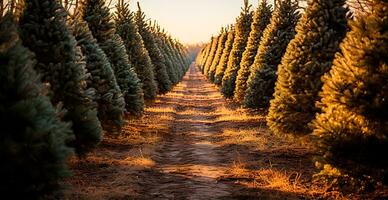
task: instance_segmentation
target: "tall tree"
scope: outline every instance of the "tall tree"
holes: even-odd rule
[[[247,82],[247,87],[244,99],[244,106],[251,108],[268,108],[270,99],[272,98],[277,77],[276,71],[287,48],[288,43],[295,37],[295,27],[300,17],[297,3],[291,0],[286,0],[278,3],[273,14],[269,25],[264,31],[261,42],[259,46],[258,51],[253,64],[251,67],[251,72]]]
[[[384,0],[372,0],[373,9],[368,15],[358,16],[355,20],[350,22],[351,31],[346,36],[340,47],[341,51],[336,54],[331,71],[324,76],[323,90],[320,95],[322,99],[318,104],[322,111],[316,118],[314,122],[314,133],[319,139],[325,163],[341,170],[341,174],[349,174],[361,177],[370,176],[374,179],[381,180],[388,177],[387,169],[388,165],[387,157],[383,152],[388,152],[388,100],[388,21],[387,14],[388,2]]]
[[[86,68],[90,74],[90,80],[86,82],[90,87],[95,88],[97,92],[96,100],[98,104],[98,117],[108,129],[114,126],[120,129],[123,124],[123,116],[125,109],[125,101],[118,85],[112,68],[106,55],[99,46],[96,40],[93,36],[88,26],[88,24],[81,19],[77,18],[73,18],[71,21],[71,27],[78,44],[86,58]]]
[[[205,51],[204,57],[201,63],[200,69],[201,67],[201,71],[204,75],[205,66],[207,62],[207,61],[209,58],[213,42],[214,42],[214,36],[212,36],[210,41],[209,44],[207,44]]]
[[[311,129],[307,125],[313,120],[318,109],[315,106],[315,102],[319,100],[318,94],[322,87],[321,76],[328,72],[331,68],[335,53],[339,50],[339,44],[343,39],[346,33],[347,27],[347,19],[346,15],[348,10],[344,7],[346,2],[345,0],[314,0],[308,2],[308,8],[299,22],[296,29],[297,33],[295,37],[290,43],[279,67],[278,74],[278,78],[274,95],[274,99],[271,103],[270,111],[268,117],[268,124],[273,131],[277,133],[289,133],[299,135],[311,133]]]
[[[143,85],[144,98],[148,100],[152,100],[156,98],[157,92],[157,83],[155,79],[154,68],[151,59],[147,50],[144,45],[143,39],[139,33],[134,17],[134,13],[129,10],[129,5],[122,0],[120,0],[116,6],[115,20],[115,24],[117,33],[121,36],[123,40],[131,63],[135,70]]]
[[[105,4],[105,1],[101,0],[86,0],[81,2],[81,4],[78,10],[83,19],[87,22],[93,35],[97,40],[101,48],[108,57],[115,74],[119,86],[124,96],[127,111],[133,115],[137,115],[141,114],[144,108],[144,98],[142,88],[142,84],[131,64],[122,38],[115,32],[115,28],[109,9]]]
[[[224,74],[227,67],[227,65],[233,45],[235,36],[235,30],[234,26],[232,26],[228,34],[227,41],[226,39],[225,47],[222,54],[220,61],[216,69],[215,75],[214,82],[216,85],[221,85]]]
[[[11,197],[17,199],[23,199],[27,197],[33,199],[37,199],[58,187],[58,181],[69,174],[66,164],[67,158],[73,151],[65,144],[72,136],[71,124],[60,121],[59,114],[51,103],[49,98],[44,95],[44,87],[34,69],[34,64],[33,55],[27,48],[23,47],[20,40],[15,26],[11,19],[12,15],[7,15],[0,18],[0,125],[1,129],[0,144],[0,178],[1,176],[0,190],[5,198]]]
[[[246,49],[243,54],[241,62],[236,81],[236,86],[235,90],[234,99],[236,102],[241,103],[244,99],[247,86],[247,81],[249,77],[250,73],[250,68],[254,62],[263,33],[263,32],[270,22],[272,10],[271,12],[271,5],[267,3],[267,0],[262,0],[260,4],[255,12],[252,23],[251,27],[251,31],[249,36],[247,45]]]
[[[52,92],[50,95],[53,104],[63,104],[67,112],[64,120],[72,122],[72,126],[76,139],[73,143],[78,154],[82,154],[92,149],[100,142],[102,135],[102,129],[97,114],[96,104],[93,100],[93,90],[86,90],[86,72],[84,64],[79,59],[75,39],[66,23],[66,12],[57,0],[37,0],[33,1],[27,1],[25,9],[20,21],[21,37],[24,45],[35,53],[37,62],[35,68],[42,76],[42,82],[48,83]]]
[[[213,39],[207,61],[206,62],[204,66],[204,67],[203,71],[205,76],[209,77],[209,72],[210,68],[215,56],[215,54],[217,50],[219,38],[223,31],[221,31],[220,35],[215,36]]]
[[[149,55],[154,66],[154,73],[156,77],[158,84],[159,93],[163,94],[167,92],[171,89],[172,85],[167,72],[167,68],[163,60],[162,53],[157,44],[154,38],[149,25],[146,21],[144,12],[141,9],[139,2],[138,3],[138,11],[136,12],[135,19],[139,32],[143,39],[144,43],[145,46],[149,53]]]
[[[222,55],[226,43],[229,30],[228,28],[223,28],[220,36],[219,37],[217,49],[212,63],[209,69],[208,75],[209,79],[213,82],[215,81],[215,75],[218,64],[219,65]]]
[[[244,6],[237,21],[235,30],[236,32],[232,50],[231,52],[222,82],[221,93],[227,98],[233,98],[236,82],[237,74],[240,68],[240,64],[242,57],[242,55],[246,48],[249,35],[250,34],[253,14],[251,10],[251,6],[248,1],[249,0],[244,0]]]

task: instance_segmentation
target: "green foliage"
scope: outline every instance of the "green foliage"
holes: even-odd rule
[[[123,41],[120,36],[116,34],[114,24],[111,20],[111,16],[109,12],[109,8],[105,6],[105,2],[102,0],[84,0],[79,9],[80,14],[84,20],[88,23],[90,29],[93,35],[97,40],[101,49],[106,53],[116,77],[117,82],[125,99],[127,111],[134,115],[140,115],[144,108],[144,95],[142,89],[142,84],[131,64]]]
[[[249,35],[251,30],[251,26],[253,19],[253,14],[251,10],[251,5],[249,5],[248,0],[244,0],[244,7],[238,19],[237,19],[235,31],[236,31],[233,47],[229,56],[228,64],[223,77],[222,82],[221,93],[227,98],[233,98],[236,82],[237,74],[240,68],[240,64],[242,57],[242,55],[246,48],[248,40]]]
[[[275,89],[274,98],[271,102],[271,106],[269,111],[268,122],[270,129],[276,133],[289,133],[297,135],[312,133],[308,125],[314,118],[318,110],[315,106],[315,102],[319,100],[318,94],[322,87],[321,76],[330,70],[335,53],[339,50],[339,44],[343,39],[347,30],[347,21],[345,4],[346,0],[313,0],[308,3],[308,7],[305,13],[296,27],[297,33],[295,37],[290,43],[279,67],[278,74],[278,78]]]
[[[219,37],[217,49],[212,63],[209,69],[208,76],[211,81],[214,82],[215,78],[215,75],[218,64],[219,65],[222,55],[223,51],[225,47],[229,31],[228,28],[224,28],[221,33]]]
[[[87,82],[88,86],[97,89],[97,95],[96,100],[98,104],[98,117],[103,123],[109,127],[113,125],[119,128],[123,125],[123,119],[122,119],[125,109],[125,101],[118,85],[112,68],[107,57],[100,47],[90,31],[86,22],[82,21],[82,19],[71,19],[71,25],[73,32],[78,44],[86,58],[86,67],[91,76],[89,81]]]
[[[360,178],[367,176],[388,182],[388,160],[384,152],[388,152],[388,101],[388,20],[387,15],[388,5],[387,1],[379,0],[372,0],[373,9],[369,15],[358,17],[350,23],[351,30],[346,36],[340,47],[340,51],[336,54],[331,71],[322,78],[324,82],[320,103],[317,104],[322,111],[317,116],[313,124],[314,130],[313,134],[319,139],[319,146],[324,155],[323,162],[331,165],[344,173]]]
[[[240,66],[240,70],[238,72],[234,97],[234,100],[241,104],[244,99],[247,86],[247,81],[249,77],[250,73],[250,68],[254,62],[263,33],[266,28],[270,22],[272,12],[271,9],[271,5],[267,3],[267,0],[262,0],[261,4],[258,7],[254,15],[253,20],[251,27],[251,31],[249,36],[247,45],[246,49],[243,54]]]
[[[205,52],[204,57],[201,63],[200,62],[200,67],[202,74],[204,74],[205,66],[207,62],[207,61],[209,58],[212,46],[212,45],[214,41],[215,40],[213,36],[212,36],[209,45],[208,43],[205,49]]]
[[[97,117],[96,105],[93,101],[92,90],[90,89],[86,90],[86,76],[84,63],[79,60],[79,52],[77,52],[76,41],[66,23],[66,12],[57,0],[36,0],[26,2],[26,7],[20,21],[21,37],[25,46],[35,53],[37,62],[35,69],[42,74],[42,81],[49,84],[51,92],[51,100],[53,104],[58,104],[62,102],[67,112],[64,118],[67,121],[71,121],[76,140],[72,142],[75,147],[78,154],[83,154],[95,147],[101,139],[102,135],[102,129],[99,121]]]
[[[251,73],[248,79],[246,93],[244,99],[244,106],[251,108],[266,108],[269,106],[269,102],[272,97],[277,77],[277,69],[286,50],[288,43],[295,37],[295,27],[300,17],[297,4],[291,0],[286,0],[279,3],[271,18],[270,23],[264,31],[261,42],[259,46],[258,51],[253,64],[251,67]]]
[[[142,38],[138,31],[138,29],[134,20],[134,13],[129,10],[129,5],[120,0],[116,6],[115,21],[116,30],[123,40],[129,57],[129,59],[143,85],[144,98],[148,100],[152,100],[156,98],[157,92],[157,83],[155,79],[154,68],[151,59],[147,50],[144,45],[143,39]]]
[[[66,164],[67,157],[72,153],[72,150],[64,144],[72,137],[72,132],[70,124],[60,121],[59,114],[51,103],[49,98],[44,95],[44,88],[39,77],[33,68],[35,63],[32,53],[24,47],[22,45],[17,32],[10,15],[7,15],[0,20],[0,124],[1,128],[0,145],[0,177],[2,178],[0,186],[0,190],[4,198],[11,197],[18,199],[27,197],[34,199],[50,193],[52,190],[57,188],[59,180],[69,174]]]
[[[213,42],[212,42],[209,54],[205,64],[203,68],[203,72],[205,76],[209,77],[209,71],[215,56],[215,54],[217,50],[219,38],[223,31],[224,30],[222,30],[220,35],[213,38]]]
[[[223,52],[219,63],[217,67],[216,68],[214,80],[214,83],[217,85],[221,85],[224,74],[227,67],[228,62],[231,51],[232,50],[235,36],[235,29],[233,25],[228,33],[227,39],[225,43],[225,47],[223,50]]]
[[[163,94],[168,92],[172,88],[172,84],[169,78],[168,72],[167,71],[167,67],[164,62],[162,53],[158,46],[152,33],[151,28],[146,21],[144,12],[141,9],[138,2],[138,10],[135,16],[135,20],[140,34],[143,38],[144,44],[149,53],[149,55],[154,66],[154,72],[156,79],[158,83],[158,87],[159,93]]]

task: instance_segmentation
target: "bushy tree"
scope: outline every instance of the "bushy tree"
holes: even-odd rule
[[[36,0],[26,2],[26,7],[20,21],[21,36],[23,44],[35,53],[37,62],[35,69],[42,75],[42,82],[48,83],[52,92],[50,93],[52,104],[58,104],[63,103],[64,107],[67,111],[64,120],[72,122],[72,126],[76,139],[73,144],[76,148],[77,153],[82,154],[95,147],[101,139],[102,135],[102,129],[97,116],[97,105],[93,101],[92,90],[86,90],[86,72],[84,64],[79,59],[76,46],[76,41],[66,23],[66,12],[57,0]]]
[[[206,77],[209,77],[209,72],[210,68],[215,56],[216,50],[217,52],[218,43],[220,35],[213,37],[213,42],[212,42],[210,50],[207,61],[206,62],[204,66],[203,72]],[[221,33],[222,35],[222,30]]]
[[[120,0],[116,6],[115,21],[116,30],[123,40],[131,63],[143,85],[144,98],[147,100],[152,100],[156,98],[157,92],[157,83],[155,79],[154,68],[151,59],[147,50],[144,45],[143,39],[139,33],[134,18],[134,13],[129,10],[129,5]]]
[[[58,186],[58,181],[69,174],[66,164],[67,157],[72,153],[72,149],[66,146],[66,142],[71,138],[72,134],[71,125],[60,120],[58,110],[55,109],[47,96],[44,96],[45,91],[39,77],[33,68],[35,63],[31,52],[21,45],[17,31],[9,15],[7,15],[0,20],[0,124],[1,128],[0,145],[0,175],[1,179],[0,190],[4,198],[11,197],[18,199],[24,198],[27,196],[32,199],[36,199],[50,192]]]
[[[125,101],[118,85],[111,65],[107,57],[100,47],[90,31],[87,23],[78,18],[70,19],[73,32],[78,44],[86,58],[86,68],[90,74],[90,80],[86,82],[90,87],[95,88],[97,92],[96,100],[98,104],[98,116],[102,123],[110,128],[110,126],[115,126],[119,129],[123,124],[123,116],[125,109]]]
[[[162,33],[161,32],[160,27],[155,23],[151,28],[152,33],[155,40],[156,44],[160,50],[161,54],[161,60],[164,64],[166,66],[166,70],[170,81],[172,85],[177,83],[179,81],[178,78],[178,72],[175,68],[173,62],[173,60],[171,56],[167,46],[168,44],[164,41],[163,37],[164,37]]]
[[[228,62],[233,45],[235,36],[235,29],[233,25],[228,33],[228,36],[226,41],[225,43],[225,47],[222,54],[220,61],[216,69],[215,75],[214,82],[216,85],[221,85],[224,74],[227,67]]]
[[[251,30],[251,26],[253,18],[251,9],[251,5],[248,2],[248,0],[244,0],[244,6],[240,15],[238,19],[237,19],[235,31],[236,31],[233,47],[230,54],[227,66],[222,82],[221,93],[227,98],[232,98],[234,94],[235,86],[236,82],[237,74],[240,68],[240,64],[242,57],[242,55],[246,48],[249,35]]]
[[[345,4],[346,0],[314,0],[308,2],[308,7],[306,11],[296,27],[297,33],[295,37],[290,43],[279,67],[277,81],[273,100],[272,100],[268,118],[268,123],[271,129],[277,133],[290,133],[298,135],[312,133],[308,125],[313,120],[317,110],[315,103],[319,98],[318,94],[322,87],[321,76],[330,70],[335,53],[339,50],[339,44],[345,36],[347,28],[347,21]]]
[[[388,152],[388,99],[388,20],[387,16],[388,2],[383,0],[372,0],[373,9],[370,14],[358,17],[350,23],[351,30],[346,36],[340,47],[341,51],[336,54],[331,71],[325,75],[323,79],[324,83],[319,106],[323,111],[317,116],[314,122],[314,134],[319,138],[321,150],[323,151],[325,162],[339,169],[345,174],[350,173],[359,177],[371,176],[375,179],[388,181],[388,159],[384,152]]]
[[[133,115],[137,115],[141,114],[144,108],[144,95],[142,89],[142,84],[131,64],[122,38],[117,33],[116,35],[114,24],[111,20],[111,15],[109,9],[105,4],[105,1],[101,0],[84,0],[81,4],[78,10],[80,15],[88,24],[93,35],[97,40],[100,47],[108,57],[116,77],[117,82],[124,96],[127,111]]]
[[[157,44],[154,38],[149,25],[146,21],[144,12],[142,11],[139,2],[138,5],[138,11],[136,12],[135,19],[139,32],[143,39],[144,43],[145,46],[149,53],[149,55],[154,66],[154,73],[156,77],[158,84],[159,93],[163,94],[168,92],[171,89],[172,85],[167,72],[167,68],[164,62],[163,61],[162,53]]]
[[[243,54],[241,62],[236,81],[236,86],[235,90],[234,99],[236,102],[241,103],[244,99],[247,86],[247,81],[249,77],[250,73],[250,68],[254,62],[263,33],[263,32],[268,25],[270,21],[272,11],[271,10],[271,5],[267,3],[267,0],[262,0],[261,4],[258,7],[254,14],[253,21],[251,27],[251,31],[249,36],[247,45],[246,49]]]
[[[210,41],[207,45],[205,51],[204,57],[201,63],[200,69],[201,69],[202,74],[204,74],[205,66],[207,62],[207,61],[209,58],[212,46],[214,40],[214,36],[212,36]]]
[[[291,39],[293,39],[295,35],[295,27],[300,17],[297,3],[291,0],[280,1],[271,18],[270,23],[264,31],[261,42],[259,46],[258,51],[253,64],[251,67],[251,72],[247,82],[247,87],[244,99],[244,106],[251,108],[266,108],[269,106],[269,102],[272,97],[277,77],[277,69]]]
[[[229,30],[227,29],[229,28],[223,28],[219,37],[217,49],[212,63],[209,69],[208,76],[211,81],[214,82],[215,78],[215,75],[218,64],[219,65],[222,55],[227,39]]]

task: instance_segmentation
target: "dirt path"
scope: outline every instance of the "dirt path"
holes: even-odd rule
[[[212,129],[212,123],[216,117],[216,104],[220,102],[222,98],[215,89],[215,88],[205,81],[196,68],[191,67],[182,84],[184,86],[177,98],[171,99],[172,102],[165,102],[176,104],[176,113],[170,136],[166,140],[164,146],[157,156],[156,161],[157,164],[151,176],[156,178],[146,181],[148,198],[153,199],[215,199],[223,197],[230,196],[231,189],[229,185],[216,180],[225,175],[228,164],[223,162],[226,158],[224,152],[219,149],[211,140],[212,136],[216,134]]]

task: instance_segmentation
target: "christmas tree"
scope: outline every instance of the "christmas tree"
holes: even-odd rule
[[[297,3],[291,0],[280,1],[271,18],[270,23],[264,31],[261,42],[259,46],[258,51],[253,64],[251,67],[251,73],[248,79],[246,93],[244,99],[244,106],[251,108],[266,108],[269,106],[269,102],[272,97],[277,77],[276,72],[278,67],[290,41],[295,35],[295,27],[300,17]]]
[[[97,40],[100,47],[108,57],[116,77],[117,82],[124,96],[126,104],[126,110],[133,115],[140,115],[144,108],[144,95],[142,89],[142,84],[131,64],[122,38],[116,33],[114,24],[111,20],[111,15],[107,6],[105,6],[105,1],[101,0],[86,0],[81,2],[81,5],[78,10],[80,15],[88,24],[93,35]]]
[[[234,97],[234,100],[240,104],[244,100],[246,88],[247,88],[247,84],[246,84],[250,74],[250,69],[255,59],[261,39],[263,32],[269,23],[270,21],[272,11],[271,10],[271,5],[267,4],[267,0],[262,0],[261,4],[258,7],[254,15],[253,20],[251,27],[251,31],[249,36],[247,45],[246,49],[243,54],[240,66],[240,70],[238,72]]]
[[[152,100],[156,98],[157,92],[157,83],[155,79],[154,68],[151,59],[147,50],[144,45],[143,39],[142,38],[138,31],[138,29],[134,20],[134,13],[129,10],[129,5],[122,0],[120,0],[116,6],[115,21],[116,30],[123,40],[131,63],[143,85],[144,98],[147,100]]]
[[[144,43],[145,46],[149,53],[149,55],[154,66],[154,73],[156,77],[158,84],[159,93],[163,94],[171,90],[172,84],[169,78],[167,70],[167,66],[165,64],[163,60],[162,53],[157,44],[154,38],[152,33],[151,28],[147,22],[146,21],[144,12],[142,11],[139,2],[138,4],[138,11],[136,12],[135,19],[139,32],[143,39]]]
[[[119,129],[123,124],[123,119],[122,119],[125,109],[125,101],[118,85],[112,68],[107,57],[100,47],[90,31],[87,23],[78,18],[71,19],[71,25],[73,32],[78,44],[86,58],[86,68],[91,75],[90,80],[86,83],[91,87],[97,89],[98,117],[103,123],[103,125],[107,125],[108,127],[115,126]]]
[[[62,122],[59,117],[60,113],[54,108],[49,99],[45,94],[44,87],[34,69],[35,62],[32,54],[27,48],[23,47],[20,40],[11,15],[6,15],[1,18],[0,23],[0,124],[1,128],[0,153],[0,177],[2,178],[0,186],[0,190],[5,198],[10,197],[17,199],[21,199],[27,196],[32,199],[36,199],[49,193],[53,190],[57,188],[59,180],[69,174],[66,164],[67,157],[72,153],[72,149],[65,145],[72,136],[72,132],[70,123]]]
[[[240,15],[238,19],[237,19],[235,31],[236,31],[232,50],[231,51],[226,69],[222,81],[221,93],[227,98],[233,98],[236,82],[237,74],[240,68],[240,64],[242,57],[242,55],[246,48],[248,39],[251,29],[251,24],[253,19],[252,16],[251,6],[248,2],[248,0],[244,0],[244,6]]]
[[[350,23],[351,30],[340,45],[340,52],[336,54],[331,71],[324,76],[323,90],[320,94],[322,100],[317,104],[322,111],[317,116],[313,124],[315,128],[313,134],[319,138],[321,149],[324,155],[324,162],[340,169],[342,173],[360,177],[371,177],[377,180],[387,180],[388,159],[384,153],[388,151],[388,127],[387,123],[388,111],[388,56],[388,20],[387,16],[388,2],[383,0],[371,0],[372,9],[369,14],[360,16]]]
[[[346,16],[347,10],[344,6],[346,1],[344,0],[314,0],[308,2],[308,7],[306,11],[296,27],[297,33],[295,37],[290,43],[279,67],[278,76],[274,96],[274,100],[272,100],[268,118],[268,124],[273,131],[277,133],[289,133],[299,135],[312,133],[308,125],[314,118],[317,110],[314,103],[319,100],[318,94],[322,87],[321,76],[330,70],[335,53],[339,50],[339,44],[343,39],[346,33],[347,27],[347,20]]]
[[[221,85],[224,74],[227,67],[227,65],[231,51],[233,47],[233,44],[235,36],[235,30],[233,25],[228,33],[227,39],[225,43],[225,47],[222,54],[220,61],[216,69],[215,75],[214,82],[216,85]]]
[[[217,36],[214,37],[211,46],[207,61],[206,62],[203,68],[204,75],[208,77],[209,77],[209,72],[210,68],[215,56],[216,50],[217,52],[218,42],[219,38],[223,31],[221,31],[221,34]]]
[[[204,53],[204,58],[201,63],[201,66],[200,66],[202,74],[204,74],[205,66],[207,62],[208,58],[209,60],[211,50],[212,48],[213,43],[215,39],[214,40],[214,36],[212,36],[210,41],[208,45],[206,46],[205,55]]]
[[[76,139],[72,143],[76,148],[77,154],[82,154],[92,149],[100,142],[102,135],[102,129],[97,114],[96,104],[93,100],[93,90],[86,90],[86,80],[87,76],[84,64],[79,59],[76,46],[76,41],[70,29],[66,23],[66,12],[57,0],[37,0],[35,1],[27,1],[25,10],[20,20],[20,31],[23,44],[35,53],[37,62],[35,69],[42,75],[42,82],[49,84],[51,101],[54,105],[63,103],[64,107],[67,111],[64,119],[71,122]]]
[[[218,64],[219,65],[223,51],[224,50],[228,34],[229,31],[228,28],[223,28],[219,37],[217,49],[212,63],[209,69],[208,76],[211,81],[214,82],[215,78],[215,75]]]

